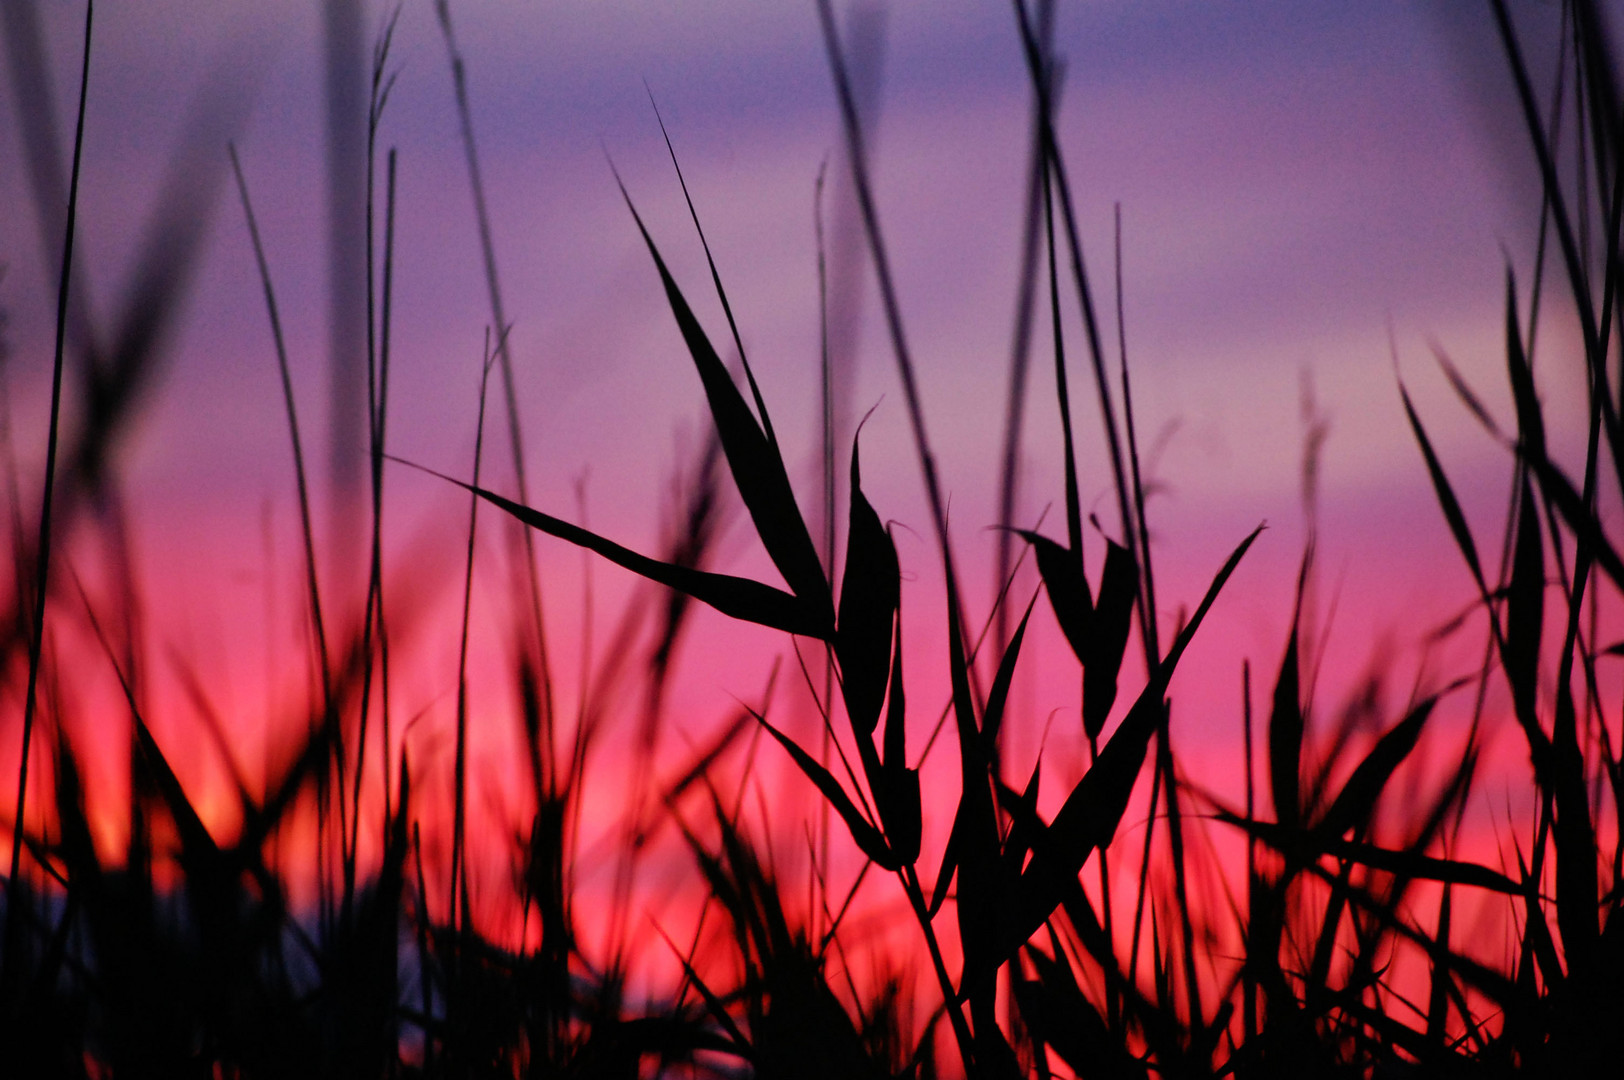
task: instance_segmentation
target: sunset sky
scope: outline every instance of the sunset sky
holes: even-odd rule
[[[1166,627],[1257,522],[1270,522],[1173,688],[1194,744],[1233,755],[1241,657],[1251,657],[1266,688],[1283,646],[1302,531],[1300,395],[1307,379],[1329,428],[1320,478],[1322,606],[1340,596],[1325,676],[1336,695],[1387,638],[1405,658],[1392,689],[1402,705],[1426,633],[1471,597],[1401,409],[1392,351],[1489,551],[1497,542],[1510,461],[1453,397],[1432,356],[1441,348],[1502,416],[1505,258],[1528,278],[1539,202],[1485,6],[1411,2],[1214,4],[1106,1],[1062,4],[1054,44],[1065,65],[1060,127],[1100,310],[1112,310],[1112,207],[1122,206],[1126,329],[1140,439],[1158,493],[1150,507]],[[659,103],[808,513],[817,501],[818,305],[812,192],[827,159],[831,223],[845,198],[838,117],[813,3],[454,2],[509,319],[534,503],[631,545],[654,548],[673,473],[708,424],[699,385],[610,169],[611,159],[715,342],[727,335],[648,97]],[[298,610],[292,469],[269,328],[242,213],[223,161],[234,138],[253,195],[286,327],[307,448],[319,484],[326,442],[326,231],[320,3],[153,2],[98,7],[80,199],[80,249],[98,318],[117,313],[146,218],[210,80],[245,95],[241,126],[212,135],[213,215],[189,302],[119,462],[158,635],[212,672],[224,700],[258,703],[278,647],[262,628]],[[1029,140],[1030,88],[1008,4],[953,2],[883,4],[881,85],[871,119],[878,199],[975,617],[984,618],[992,593],[993,525]],[[482,338],[490,319],[446,53],[429,0],[408,0],[400,15],[380,149],[399,148],[399,199],[390,451],[460,477],[471,467]],[[940,577],[896,370],[868,277],[858,309],[856,416],[878,405],[864,433],[865,486],[883,518],[897,521],[918,700],[940,703]],[[7,316],[6,406],[26,507],[35,504],[44,443],[58,254],[43,251],[20,153],[18,100],[7,82],[0,159],[0,304]],[[387,479],[396,568],[453,618],[467,500],[444,483],[392,466]],[[705,618],[682,677],[693,732],[759,691],[782,640]],[[1020,520],[1062,499],[1048,333],[1035,338]],[[1075,307],[1066,320],[1084,500],[1109,534],[1119,529]],[[41,3],[65,162],[79,60],[80,4]],[[1045,603],[1023,744],[1029,758],[1047,715],[1077,707]],[[558,541],[539,545],[563,667],[578,652],[581,558]],[[428,630],[411,706],[443,712],[456,678],[451,622]],[[1557,330],[1540,386],[1556,416],[1583,391]],[[601,564],[593,571],[600,644],[630,586],[626,574]],[[738,514],[715,568],[771,575]],[[509,601],[490,539],[475,617],[494,628]],[[506,491],[512,476],[493,437],[486,476]],[[265,506],[278,570],[266,581]],[[365,6],[368,42],[385,10]]]

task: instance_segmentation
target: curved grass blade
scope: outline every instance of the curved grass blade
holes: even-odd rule
[[[989,784],[988,742],[977,724],[968,678],[969,668],[956,614],[959,609],[956,585],[951,575],[947,578],[949,661],[953,710],[956,721],[961,769],[961,792],[956,825],[958,873],[957,912],[964,962],[959,994],[970,999],[973,1013],[993,994],[991,977],[1004,958],[996,956],[998,920],[1004,904],[1005,881],[999,859],[1000,837]],[[1001,668],[1014,662],[1010,650]]]
[[[1178,662],[1225,584],[1265,526],[1260,525],[1239,544],[1218,572],[1203,599],[1106,747],[1070,794],[1047,830],[1034,842],[1032,859],[1018,881],[1015,898],[1004,923],[997,955],[999,964],[1012,956],[1050,916],[1072,885],[1093,849],[1108,846],[1123,815],[1146,754],[1149,741],[1159,725],[1163,710],[1163,699]]]
[[[1029,620],[1036,600],[1034,596],[1010,640],[1006,648],[988,695],[982,718],[982,742],[984,750],[989,756],[995,744],[1005,710],[1016,664]]]
[[[1546,443],[1542,411],[1535,390],[1531,368],[1524,350],[1517,314],[1514,278],[1509,266],[1507,270],[1506,327],[1508,375],[1516,409],[1520,442],[1527,456],[1543,459],[1546,455]]]
[[[509,454],[520,501],[528,502],[529,493],[523,432],[518,403],[519,398],[507,329],[513,325],[506,317],[496,255],[494,234],[473,123],[466,65],[455,33],[448,0],[435,0],[436,15],[449,62],[464,165],[468,179],[480,247],[483,275],[492,324],[497,329],[496,356],[500,372],[507,425]],[[516,539],[523,544],[522,561],[527,585],[528,615],[543,696],[550,704],[552,683],[540,583],[531,535],[518,529]]]
[[[18,771],[16,807],[7,881],[12,884],[20,880],[22,838],[26,833],[27,788],[32,734],[37,708],[38,679],[41,671],[48,596],[53,511],[59,442],[65,345],[84,133],[93,23],[93,3],[86,4],[78,110],[69,194],[64,223],[65,234],[56,308],[56,328],[45,468],[35,567],[34,601],[28,645],[28,671]],[[4,927],[5,957],[0,957],[0,984],[9,984],[13,966],[6,959],[16,954],[15,944],[20,930],[20,904],[8,903]]]
[[[1038,567],[1058,623],[1084,671],[1083,722],[1088,736],[1097,737],[1107,720],[1117,694],[1117,685],[1139,587],[1138,566],[1131,551],[1109,540],[1097,603],[1092,596],[1080,558],[1071,550],[1030,530],[1013,530],[1035,548]]]
[[[961,831],[962,813],[956,813],[947,841],[944,847],[941,865],[936,878],[927,912],[930,918],[934,919],[945,902],[951,883],[959,866],[959,854]]]
[[[277,359],[294,463],[305,563],[305,576],[321,676],[324,708],[331,714],[333,688],[329,650],[321,600],[308,486],[300,431],[285,339],[267,260],[248,192],[246,181],[234,145],[228,144],[228,152],[255,257],[268,314]]]
[[[488,502],[531,527],[594,552],[643,577],[685,593],[732,617],[798,635],[823,639],[827,627],[809,608],[803,599],[753,580],[665,563],[636,552],[585,529],[509,500],[495,493],[392,456],[391,460],[412,466],[454,484]]]
[[[1023,1019],[1036,1038],[1050,1046],[1077,1075],[1117,1080],[1139,1080],[1149,1073],[1113,1035],[1097,1009],[1082,992],[1058,939],[1051,939],[1056,955],[1052,958],[1030,945],[1026,951],[1037,977],[1033,979],[1012,979],[1012,988]]]
[[[1119,513],[1125,534],[1132,538],[1135,517],[1130,506],[1130,491],[1116,415],[1109,389],[1095,308],[1084,262],[1072,192],[1063,155],[1054,130],[1053,63],[1048,62],[1021,0],[1013,0],[1013,7],[1031,82],[1036,96],[1042,154],[1046,161],[1046,174],[1052,172],[1052,181],[1045,180],[1045,189],[1058,194],[1073,283],[1084,324],[1111,464]]]
[[[1138,567],[1131,550],[1109,541],[1088,643],[1089,655],[1084,659],[1083,719],[1085,731],[1090,737],[1097,737],[1103,728],[1116,699],[1119,675],[1126,647],[1139,586]]]
[[[1454,988],[1447,965],[1433,960],[1431,967],[1426,1032],[1428,1042],[1436,1045],[1445,1041],[1449,999]],[[1441,950],[1447,952],[1450,947],[1453,898],[1452,886],[1445,885],[1442,891],[1434,939]]]
[[[883,763],[887,769],[898,769],[906,767],[906,732],[905,723],[906,701],[903,672],[902,631],[899,619],[893,636],[889,694],[887,704],[887,714],[883,737]]]
[[[809,533],[795,501],[781,455],[763,432],[681,292],[622,184],[620,190],[658,270],[671,308],[703,384],[709,407],[736,485],[766,550],[792,592],[809,606],[820,630],[809,635],[827,640],[833,628],[833,606],[829,586]]]
[[[885,870],[899,870],[903,864],[887,845],[885,839],[878,829],[864,817],[833,775],[794,742],[771,725],[763,716],[752,709],[751,713],[766,731],[785,748],[797,765],[816,786],[847,824],[855,841],[864,854]]]
[[[1316,828],[1322,835],[1339,837],[1351,828],[1362,832],[1367,824],[1376,802],[1392,775],[1414,749],[1421,733],[1437,702],[1436,696],[1425,699],[1380,739],[1371,751],[1354,770]]]
[[[1503,436],[1500,427],[1481,400],[1449,357],[1436,343],[1433,347],[1434,356],[1447,380],[1459,399],[1489,433],[1498,438]]]
[[[645,84],[653,110],[692,220],[706,257],[712,280],[729,327],[768,444],[776,450],[778,445],[765,403],[749,362],[735,318],[710,249],[667,130],[652,93]]]
[[[880,782],[875,789],[876,802],[890,846],[904,863],[911,864],[918,859],[922,829],[922,803],[918,770],[907,766],[905,736],[905,697],[902,672],[901,630],[899,621],[894,637],[889,698],[884,736],[882,768],[877,772]]]
[[[834,647],[841,671],[843,689],[849,717],[859,740],[870,736],[876,728],[886,692],[894,624],[900,600],[900,567],[894,544],[874,509],[861,491],[858,443],[854,438],[850,475],[850,520]]]
[[[1520,484],[1519,509],[1511,578],[1508,592],[1504,664],[1507,679],[1511,686],[1515,709],[1524,718],[1524,726],[1537,725],[1536,706],[1544,610],[1544,591],[1543,544],[1540,524],[1531,487],[1525,471]]]
[[[1407,849],[1390,849],[1366,842],[1345,840],[1339,837],[1326,837],[1318,845],[1320,853],[1400,876],[1472,887],[1520,898],[1528,892],[1524,885],[1491,868],[1457,859],[1432,857]],[[1221,809],[1215,812],[1216,819],[1241,829],[1283,854],[1300,856],[1305,852],[1301,831],[1287,829],[1275,823],[1247,819],[1240,815]]]
[[[1039,571],[1050,599],[1057,622],[1080,663],[1086,663],[1093,624],[1094,604],[1081,563],[1069,549],[1033,531],[1017,529],[1017,533],[1033,547]]]
[[[828,0],[817,0],[819,22],[841,112],[851,178],[880,293],[886,325],[908,408],[911,426],[939,546],[949,577],[957,577],[948,530],[946,506],[938,479],[935,458],[928,439],[915,370],[902,321],[901,308],[871,184],[865,138],[835,25],[832,7]]]
[[[1399,388],[1408,421],[1419,445],[1438,500],[1452,534],[1482,594],[1487,595],[1489,591],[1484,576],[1476,547],[1458,500],[1433,447],[1414,409],[1406,389],[1401,382]]]
[[[879,774],[881,783],[875,787],[875,801],[884,826],[886,839],[896,861],[903,865],[912,865],[919,857],[922,829],[922,799],[918,769],[904,767],[894,768],[887,766]]]
[[[654,929],[670,948],[673,956],[682,966],[686,977],[702,997],[709,1013],[725,1033],[723,1039],[728,1052],[734,1053],[746,1061],[753,1060],[753,1050],[749,1041],[734,1021],[722,1000],[707,985],[686,956],[660,925],[656,923]],[[690,836],[690,842],[696,843]]]
[[[1040,789],[1042,761],[1040,757],[1035,763],[1024,791],[1017,792],[1001,781],[997,785],[998,801],[1010,818],[1010,827],[1005,839],[1002,857],[1007,871],[1017,875],[1030,851],[1035,836],[1041,834],[1046,827],[1037,813],[1037,801]]]
[[[1605,534],[1598,517],[1568,477],[1548,457],[1528,455],[1525,459],[1537,475],[1541,492],[1550,503],[1554,504],[1580,542],[1588,546],[1589,552],[1618,588],[1624,591],[1624,559]]]
[[[1295,829],[1301,822],[1300,766],[1304,724],[1301,707],[1299,637],[1302,590],[1299,584],[1298,597],[1298,613],[1294,615],[1289,641],[1276,682],[1267,733],[1268,761],[1272,796],[1276,819],[1282,826]]]

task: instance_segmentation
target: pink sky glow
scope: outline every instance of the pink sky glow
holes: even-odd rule
[[[1497,414],[1511,416],[1503,380],[1504,259],[1528,274],[1539,205],[1486,23],[1444,3],[1101,3],[1061,4],[1055,50],[1066,62],[1060,124],[1100,310],[1112,311],[1112,208],[1122,207],[1126,330],[1139,436],[1157,493],[1149,504],[1164,635],[1250,528],[1268,522],[1173,683],[1174,731],[1188,776],[1229,801],[1241,798],[1240,663],[1249,658],[1260,716],[1279,664],[1304,535],[1301,488],[1305,380],[1330,428],[1320,468],[1318,627],[1329,627],[1314,704],[1328,721],[1373,662],[1387,672],[1385,723],[1397,719],[1414,686],[1435,689],[1481,661],[1481,624],[1427,651],[1430,634],[1473,596],[1401,409],[1393,355],[1486,547],[1496,553],[1512,461],[1455,399],[1432,356],[1444,350]],[[610,158],[715,342],[728,335],[644,86],[660,104],[808,516],[818,499],[818,328],[813,182],[828,160],[831,222],[845,189],[837,114],[812,3],[461,3],[455,4],[509,319],[534,505],[645,551],[656,549],[673,479],[707,430],[703,395],[605,157]],[[166,655],[194,666],[250,763],[307,696],[293,475],[270,335],[243,216],[225,171],[185,313],[115,461],[140,563],[154,663],[152,722],[221,830],[232,830],[226,772],[199,734]],[[884,6],[882,83],[874,129],[877,191],[974,622],[986,619],[992,598],[997,486],[1030,125],[1029,85],[1008,5],[958,1]],[[80,200],[80,251],[96,314],[110,321],[189,108],[213,73],[242,84],[250,104],[235,139],[268,248],[326,536],[326,226],[319,4],[157,2],[99,7]],[[429,2],[404,5],[390,65],[400,73],[378,139],[400,155],[390,453],[460,477],[470,473],[482,339],[490,317],[445,52]],[[404,598],[397,707],[429,800],[448,798],[466,495],[437,479],[389,467],[387,585]],[[941,576],[897,372],[866,268],[855,334],[855,416],[877,406],[862,436],[865,488],[882,517],[899,524],[912,751],[917,753],[947,695]],[[0,307],[7,313],[4,406],[25,508],[37,504],[51,363],[56,256],[42,254],[10,89],[0,91]],[[668,776],[784,663],[771,715],[809,746],[818,736],[794,656],[783,636],[700,612],[679,655],[659,765]],[[507,686],[515,579],[488,508],[474,580],[473,747],[480,816],[500,822],[521,772]],[[1024,781],[1048,724],[1045,809],[1051,813],[1087,759],[1078,732],[1076,668],[1041,597],[1013,700],[1008,771]],[[537,540],[562,711],[574,715],[586,642],[601,663],[620,614],[642,588],[625,572],[545,537]],[[1017,519],[1063,536],[1060,442],[1046,312],[1039,309]],[[1078,317],[1066,321],[1084,507],[1114,536],[1120,529]],[[92,673],[62,693],[77,739],[122,744],[95,715],[117,692],[92,637],[64,614],[54,648]],[[623,723],[606,737],[586,805],[584,852],[611,840],[631,782],[617,762],[632,738]],[[63,132],[75,97],[81,6],[41,3]],[[1550,415],[1571,416],[1583,390],[1577,356],[1554,319],[1540,384]],[[766,743],[758,769],[783,801],[787,866],[805,852],[796,821],[816,795]],[[777,582],[729,488],[729,519],[711,568]],[[0,801],[13,794],[21,680],[13,669],[0,692]],[[109,586],[90,519],[62,550],[95,597]],[[1446,758],[1472,705],[1470,690],[1451,698],[1434,738]],[[504,432],[487,438],[487,482],[512,492]],[[945,806],[957,764],[946,742],[926,768]],[[947,827],[927,796],[926,864],[936,859]],[[1029,565],[1011,591],[1022,607],[1040,585]],[[681,880],[680,848],[650,878]],[[1142,667],[1129,659],[1122,703],[1141,686]],[[61,582],[52,603],[77,613],[77,595]],[[1500,768],[1527,768],[1511,741]],[[368,40],[385,11],[365,5]],[[587,879],[606,889],[606,857]],[[483,872],[503,873],[499,843]]]

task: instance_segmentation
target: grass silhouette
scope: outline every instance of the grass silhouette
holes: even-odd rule
[[[439,1],[491,305],[470,479],[434,474],[468,495],[450,805],[425,794],[445,779],[409,749],[391,698],[390,641],[426,629],[385,572],[383,483],[399,463],[388,442],[396,155],[386,156],[381,251],[375,201],[378,123],[392,86],[389,19],[373,53],[366,164],[368,555],[360,610],[324,602],[296,405],[270,267],[235,147],[227,154],[266,300],[299,490],[312,695],[278,721],[257,782],[236,761],[233,733],[194,684],[192,725],[220,747],[232,774],[234,833],[193,801],[147,714],[140,622],[127,560],[121,603],[102,607],[55,560],[72,528],[122,533],[107,462],[152,370],[196,247],[196,227],[161,204],[152,255],[136,270],[137,309],[106,346],[73,293],[79,165],[95,15],[87,2],[73,167],[61,220],[41,180],[38,215],[62,235],[49,437],[38,520],[13,510],[10,605],[0,646],[20,745],[0,964],[0,1041],[17,1076],[325,1076],[1198,1077],[1599,1075],[1624,1053],[1624,799],[1610,663],[1624,561],[1608,510],[1624,497],[1624,382],[1617,373],[1624,118],[1601,14],[1583,0],[1563,4],[1561,64],[1548,115],[1503,0],[1490,3],[1543,181],[1540,244],[1526,292],[1507,266],[1504,351],[1516,425],[1501,424],[1445,360],[1463,404],[1505,449],[1513,480],[1498,560],[1482,552],[1424,420],[1401,384],[1403,409],[1473,595],[1462,626],[1483,626],[1483,664],[1383,715],[1372,693],[1329,724],[1309,707],[1311,537],[1262,725],[1254,723],[1250,666],[1243,673],[1244,806],[1228,805],[1171,742],[1169,682],[1261,530],[1243,535],[1170,635],[1161,627],[1118,284],[1115,373],[1086,267],[1070,173],[1052,121],[1059,80],[1050,3],[1011,5],[1033,92],[1033,135],[1021,320],[1047,299],[1063,453],[1064,538],[1010,521],[1030,328],[1017,327],[1004,448],[999,601],[979,631],[969,615],[842,44],[828,0],[817,3],[856,195],[941,560],[947,706],[959,768],[947,805],[921,786],[921,688],[903,686],[902,562],[885,517],[864,489],[860,426],[845,459],[824,394],[824,507],[843,464],[849,491],[843,566],[803,514],[697,209],[670,153],[748,391],[713,343],[624,186],[620,186],[714,421],[660,550],[647,555],[529,502],[500,287],[459,47],[446,0]],[[469,867],[469,614],[481,527],[502,526],[521,611],[511,630],[512,725],[524,754],[504,887],[519,930],[491,918]],[[824,729],[822,746],[804,746],[772,716],[779,671],[704,744],[674,763],[659,737],[667,680],[694,603],[792,637]],[[635,596],[612,648],[583,664],[578,715],[559,715],[532,537],[539,532],[575,545],[658,587]],[[1086,768],[1047,817],[1039,808],[1044,768],[1010,776],[1000,738],[1016,719],[1010,693],[1032,620],[1053,618],[1075,661]],[[127,844],[116,859],[97,849],[88,757],[66,734],[60,685],[94,663],[120,683],[129,737]],[[584,919],[582,822],[609,716],[628,701],[642,709],[606,910]],[[1119,528],[1098,568],[1087,567],[1064,325],[1077,316],[1102,420]],[[1583,463],[1559,461],[1535,381],[1535,328],[1572,315],[1588,376]],[[1508,812],[1498,867],[1466,855],[1461,838],[1493,726],[1513,722],[1527,749],[1525,814]],[[802,907],[763,827],[781,813],[752,772],[768,754],[790,760],[824,805]],[[670,828],[687,854],[699,914],[691,941],[671,937],[632,900],[658,832]],[[892,878],[908,944],[868,986],[853,977],[855,896],[867,877]],[[729,481],[782,585],[709,570]],[[500,372],[518,499],[481,481],[489,374]],[[1475,692],[1471,726],[1443,760],[1433,718],[1442,699]],[[75,352],[86,376],[83,429],[59,449],[63,380]],[[5,30],[29,72],[49,70],[27,5],[6,9]],[[816,849],[849,843],[864,865],[848,893],[834,891]],[[1007,582],[1020,557],[1034,560],[1048,603],[1009,602]],[[100,646],[94,658],[49,648],[53,622],[81,624]],[[1147,828],[1136,852],[1121,835],[1135,793],[1148,790]],[[1461,929],[1462,911],[1497,911],[1502,942]],[[1491,683],[1510,691],[1504,721],[1484,704]],[[952,829],[934,850],[924,824],[940,813]],[[1135,638],[1145,659],[1138,686],[1124,662]],[[450,821],[447,858],[424,840]],[[54,140],[54,121],[28,124],[27,139]],[[800,650],[823,654],[823,692]],[[1218,852],[1238,840],[1244,866]]]

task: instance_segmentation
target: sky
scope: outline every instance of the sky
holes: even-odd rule
[[[1121,210],[1123,309],[1165,626],[1195,603],[1226,554],[1258,522],[1269,523],[1173,688],[1179,730],[1232,782],[1242,658],[1272,679],[1290,622],[1290,598],[1303,543],[1304,388],[1328,426],[1319,475],[1321,605],[1336,608],[1323,671],[1332,699],[1386,646],[1401,704],[1411,677],[1441,683],[1458,668],[1416,674],[1423,640],[1471,596],[1399,404],[1401,374],[1487,543],[1497,536],[1511,463],[1453,396],[1433,359],[1442,350],[1501,416],[1506,259],[1527,278],[1539,203],[1485,9],[1451,3],[1099,2],[1061,5],[1054,46],[1065,65],[1059,123],[1097,303],[1113,311],[1113,218]],[[813,3],[453,2],[508,318],[533,504],[646,551],[657,543],[673,476],[705,433],[704,399],[614,176],[617,172],[715,342],[727,333],[650,100],[659,104],[805,508],[817,503],[819,318],[814,186],[826,162],[833,265],[859,268],[846,323],[853,337],[852,417],[874,410],[863,432],[864,486],[883,518],[897,522],[908,632],[923,701],[943,697],[939,575],[901,388],[869,274],[839,224],[848,193],[831,81]],[[321,491],[328,418],[321,5],[154,2],[98,7],[85,131],[79,254],[96,316],[114,318],[170,163],[184,160],[206,231],[184,309],[117,459],[157,636],[210,673],[221,697],[247,710],[297,652],[297,533],[288,435],[263,297],[224,146],[237,146],[277,291],[312,475]],[[991,603],[997,475],[1015,302],[1030,124],[1030,88],[1009,7],[953,1],[869,6],[881,73],[869,106],[877,200],[969,591],[973,620]],[[399,152],[390,452],[459,477],[471,470],[488,303],[445,46],[428,0],[403,4],[388,65],[396,80],[379,131],[379,150]],[[26,503],[36,501],[44,441],[58,255],[43,252],[21,153],[19,103],[8,81],[0,124],[0,306],[7,314],[6,410]],[[455,686],[454,615],[467,501],[446,483],[392,465],[387,478],[394,573],[426,599],[410,700],[439,724]],[[782,640],[705,616],[687,647],[676,728],[692,738],[762,687]],[[633,586],[625,574],[545,540],[539,548],[561,668],[608,635]],[[1028,523],[1063,500],[1049,335],[1038,319],[1018,518]],[[1074,676],[1040,602],[1016,757],[1034,754],[1047,716],[1076,717]],[[1120,536],[1077,314],[1066,323],[1084,506]],[[498,543],[487,538],[476,578],[476,667],[504,664],[498,627],[513,598]],[[38,3],[64,136],[74,100],[82,10],[76,3]],[[1577,368],[1554,329],[1540,389],[1555,412],[1578,400]],[[715,566],[770,577],[772,571],[736,512]],[[513,479],[493,436],[485,475],[506,491]],[[369,3],[362,14],[369,42],[387,12]],[[1028,569],[1012,591],[1024,605],[1038,584]],[[218,100],[221,124],[197,118]]]

